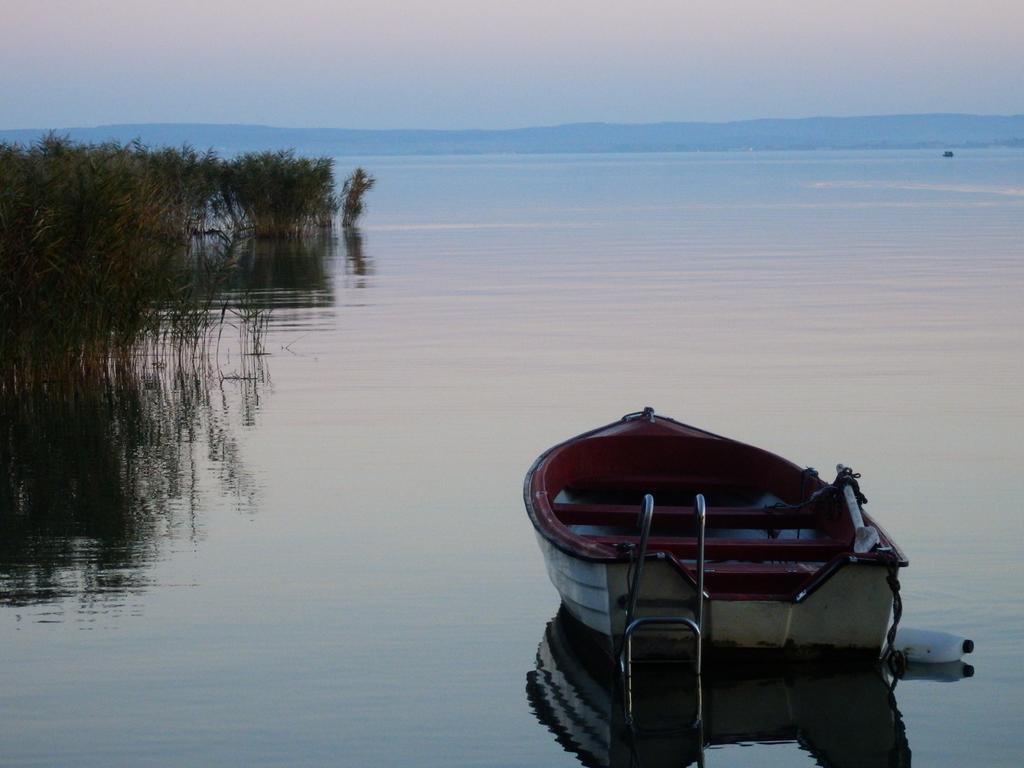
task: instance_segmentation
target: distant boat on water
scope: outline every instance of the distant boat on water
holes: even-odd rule
[[[947,158],[951,158],[955,156],[954,155],[953,151],[949,150],[943,152],[943,157]]]

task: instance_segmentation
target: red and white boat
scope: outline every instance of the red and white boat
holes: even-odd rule
[[[861,509],[864,499],[852,471],[842,468],[833,484],[772,453],[659,416],[649,408],[555,446],[540,456],[525,477],[524,498],[550,577],[568,614],[595,634],[613,656],[618,654],[628,625],[647,618],[633,640],[635,657],[684,657],[700,653],[682,622],[699,631],[706,654],[777,655],[788,658],[852,656],[879,658],[889,627],[896,573],[909,562],[885,531]],[[648,532],[643,531],[644,515],[638,514],[647,495],[647,517]],[[693,511],[697,502],[703,509],[702,520]]]

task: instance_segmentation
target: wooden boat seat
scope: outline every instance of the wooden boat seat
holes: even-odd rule
[[[746,600],[759,598],[773,599],[794,594],[804,587],[820,569],[822,563],[793,562],[789,563],[721,563],[705,564],[705,589],[712,599]],[[696,581],[695,567],[691,566],[686,569]]]
[[[788,561],[799,562],[823,562],[851,550],[851,542],[827,538],[803,539],[719,539],[705,539],[705,556],[707,561],[736,561],[760,563]],[[681,559],[695,559],[697,546],[695,537],[674,537],[652,536],[648,542],[648,553],[662,551]],[[639,538],[635,535],[597,535],[585,537],[592,541],[612,546],[629,543],[635,544]]]
[[[794,529],[815,527],[816,516],[813,511],[775,510],[763,507],[708,507],[706,511],[706,524],[708,528],[731,529]],[[638,507],[634,505],[567,503],[555,502],[552,507],[558,519],[565,525],[587,525],[629,528],[638,525]],[[652,522],[652,530],[656,532],[668,532],[693,531],[695,523],[693,507],[657,506]]]
[[[623,490],[633,490],[645,493],[654,493],[659,490],[670,490],[684,488],[693,488],[700,492],[709,489],[725,487],[735,487],[737,483],[736,479],[731,477],[712,477],[704,475],[694,475],[690,476],[677,474],[669,475],[653,474],[649,475],[607,476],[602,475],[584,476],[573,478],[572,486],[577,488]]]
[[[609,477],[598,475],[575,479],[552,500],[557,503],[615,504],[639,508],[645,493],[654,494],[656,508],[679,506],[692,508],[697,494],[703,494],[709,507],[760,507],[784,500],[770,490],[734,477],[717,477],[674,475],[637,475]]]
[[[720,533],[705,540],[705,589],[714,600],[777,600],[797,593],[812,580],[825,562],[849,550],[849,542],[827,537],[819,531],[809,538],[738,538],[742,531],[815,531],[818,515],[814,510],[792,510],[758,506],[735,507],[709,506],[706,510],[706,530]],[[612,545],[638,542],[638,508],[632,504],[554,502],[551,507],[559,520],[589,540]],[[673,555],[695,580],[696,539],[693,506],[662,506],[656,506],[648,552],[662,551]],[[589,528],[593,533],[581,533]]]
[[[724,600],[750,600],[754,599],[777,600],[791,597],[807,586],[824,564],[820,563],[718,563],[705,565],[705,590],[711,599]],[[663,603],[654,603],[641,597],[639,605],[649,611],[663,606]],[[697,582],[694,563],[683,563],[684,567],[693,581]]]

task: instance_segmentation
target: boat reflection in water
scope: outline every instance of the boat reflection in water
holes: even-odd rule
[[[822,766],[909,766],[910,752],[901,716],[884,674],[876,667],[766,666],[705,669],[700,690],[689,664],[639,664],[634,667],[632,690],[633,727],[626,724],[622,691],[607,656],[588,653],[586,642],[578,638],[573,620],[562,611],[548,624],[537,652],[536,668],[527,674],[527,697],[536,716],[585,766],[667,766],[702,765],[705,748],[737,744],[796,744]]]

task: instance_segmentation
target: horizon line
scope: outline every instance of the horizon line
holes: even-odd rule
[[[332,125],[274,125],[262,123],[185,121],[115,122],[90,125],[67,125],[56,127],[1,127],[0,131],[32,131],[51,132],[143,126],[157,126],[180,127],[188,126],[250,128],[273,130],[323,130],[357,132],[412,132],[435,133],[466,132],[493,133],[589,126],[635,127],[648,126],[684,125],[722,126],[766,122],[795,122],[833,120],[844,120],[959,117],[997,119],[1024,119],[1024,113],[1010,114],[993,114],[962,112],[924,112],[920,113],[902,113],[839,115],[811,115],[796,117],[761,117],[732,120],[663,120],[636,122],[589,120],[549,124],[520,125],[513,127],[491,128],[458,127],[454,128],[430,128],[414,127],[392,128],[355,128]]]

